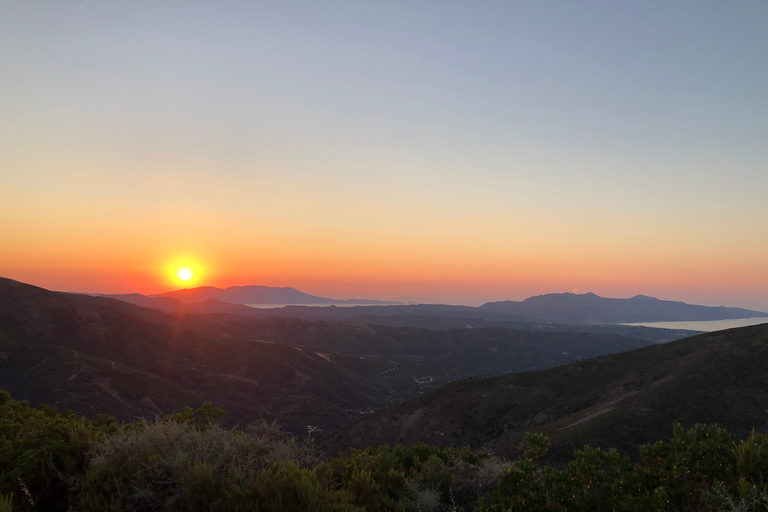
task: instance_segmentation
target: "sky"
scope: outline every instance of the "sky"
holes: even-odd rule
[[[652,296],[695,303],[768,309],[768,5],[761,1],[368,1],[0,1],[0,275],[55,290],[108,293],[158,293],[183,287],[174,274],[186,266],[194,275],[184,286],[287,285],[320,296],[474,304],[555,292],[591,292],[610,297]]]

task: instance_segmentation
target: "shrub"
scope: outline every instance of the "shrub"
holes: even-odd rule
[[[315,472],[297,465],[291,462],[282,461],[275,464],[270,468],[259,475],[256,485],[261,512],[303,511],[324,512],[362,512],[366,509],[354,507],[346,502],[346,494],[340,490],[332,491],[321,485]]]
[[[529,457],[516,463],[513,468],[500,477],[498,486],[489,499],[482,500],[476,510],[489,511],[563,510],[576,511],[616,510],[631,511],[660,510],[755,510],[768,510],[768,493],[762,480],[766,470],[767,436],[754,434],[739,444],[734,443],[728,433],[715,425],[699,425],[687,430],[678,425],[673,426],[673,437],[669,443],[658,442],[640,447],[640,462],[633,464],[614,450],[605,451],[588,447],[576,452],[568,467],[562,470],[539,466],[534,459]],[[525,455],[540,454],[541,440],[529,435],[528,440],[534,445]]]
[[[0,512],[12,512],[13,494],[8,494],[0,495]]]
[[[178,416],[169,420],[127,426],[115,435],[95,445],[90,453],[90,465],[80,497],[84,510],[156,510],[164,507],[169,510],[207,510],[211,507],[224,510],[223,497],[241,498],[249,493],[259,474],[277,462],[290,462],[302,467],[312,466],[320,459],[312,446],[299,443],[295,438],[282,434],[276,425],[261,421],[243,430],[227,430],[212,422],[177,421]],[[194,505],[190,502],[194,495]]]
[[[403,512],[509,511],[700,511],[755,512],[768,510],[768,489],[764,483],[768,470],[768,435],[753,432],[745,441],[734,442],[729,433],[715,425],[697,425],[688,430],[674,424],[672,440],[641,446],[637,463],[614,451],[587,447],[575,452],[567,467],[558,469],[541,465],[540,460],[548,450],[549,440],[541,434],[527,434],[528,447],[520,460],[513,463],[465,448],[445,450],[421,443],[410,446],[381,446],[322,461],[312,444],[281,433],[274,423],[259,422],[241,430],[225,430],[215,422],[223,412],[207,404],[196,411],[189,409],[154,422],[119,425],[113,418],[100,417],[94,422],[44,405],[34,409],[0,391],[0,511],[113,511],[270,512],[288,510],[323,512],[399,511]]]
[[[95,442],[116,431],[117,423],[115,419],[107,416],[100,416],[96,422],[77,417],[73,412],[59,412],[45,404],[33,409],[27,402],[13,400],[7,392],[0,390],[0,493],[10,494],[15,511],[35,510],[58,511],[68,510],[80,484],[87,464],[86,453]]]
[[[435,446],[420,443],[410,446],[383,446],[355,452],[345,459],[331,459],[317,468],[318,473],[336,487],[347,492],[350,503],[363,507],[368,511],[391,510],[414,510],[418,511],[437,510],[471,510],[480,497],[488,495],[494,487],[498,476],[509,467],[509,462],[484,454],[475,454],[468,448],[443,450]]]

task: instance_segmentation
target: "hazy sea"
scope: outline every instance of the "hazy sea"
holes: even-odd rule
[[[289,306],[316,307],[330,307],[328,306],[345,307],[361,306],[372,305],[383,305],[381,304],[361,304],[339,303],[334,303],[330,304],[245,304],[248,306],[255,308],[262,309],[266,309],[281,308]]]
[[[710,332],[720,330],[747,326],[768,323],[768,317],[754,317],[742,319],[731,319],[712,321],[683,321],[661,322],[633,323],[623,324],[633,326],[641,326],[672,329],[681,329]]]

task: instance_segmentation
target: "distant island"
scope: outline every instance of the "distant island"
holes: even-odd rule
[[[388,318],[397,317],[396,325],[424,326],[426,318],[431,328],[447,328],[478,324],[478,319],[487,322],[512,321],[528,321],[565,324],[622,324],[647,322],[708,321],[768,317],[768,313],[736,307],[695,305],[640,295],[625,299],[601,297],[593,293],[554,293],[530,297],[522,301],[505,301],[489,302],[477,307],[434,304],[407,304],[374,300],[357,299],[341,300],[310,295],[291,287],[275,287],[251,285],[220,288],[207,286],[147,296],[139,294],[97,295],[120,300],[141,306],[172,312],[183,310],[190,312],[224,312],[271,316],[275,315],[327,321],[357,321],[369,323],[391,323]],[[257,311],[247,305],[276,305],[274,309]],[[349,307],[316,307],[316,306],[344,305]]]
[[[756,317],[768,317],[768,313],[740,308],[720,306],[715,307],[687,304],[683,302],[662,300],[640,294],[628,299],[605,298],[592,293],[579,294],[569,293],[555,293],[531,297],[521,302],[511,301],[489,302],[477,309],[487,312],[521,316],[526,318],[554,322],[581,323],[626,323],[680,321],[702,321],[736,319]]]
[[[326,305],[339,304],[362,305],[382,305],[403,304],[399,302],[362,299],[337,299],[315,296],[302,292],[292,287],[274,287],[259,285],[248,285],[246,286],[234,286],[226,288],[220,288],[209,286],[178,290],[160,294],[150,295],[146,297],[161,299],[166,298],[175,299],[186,304],[198,303],[211,300],[219,301],[231,304],[276,305]],[[121,295],[100,295],[115,298],[121,298]]]

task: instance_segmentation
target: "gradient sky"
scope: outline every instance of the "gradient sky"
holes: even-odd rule
[[[768,309],[768,7],[765,1],[528,1],[510,2],[388,1],[384,2],[0,1],[0,275],[56,290],[112,293],[165,291],[179,287],[170,276],[185,261],[196,273],[195,285],[259,284],[294,287],[320,296],[419,300],[471,304],[551,292],[592,291],[604,296],[628,297],[638,293],[697,303]]]

